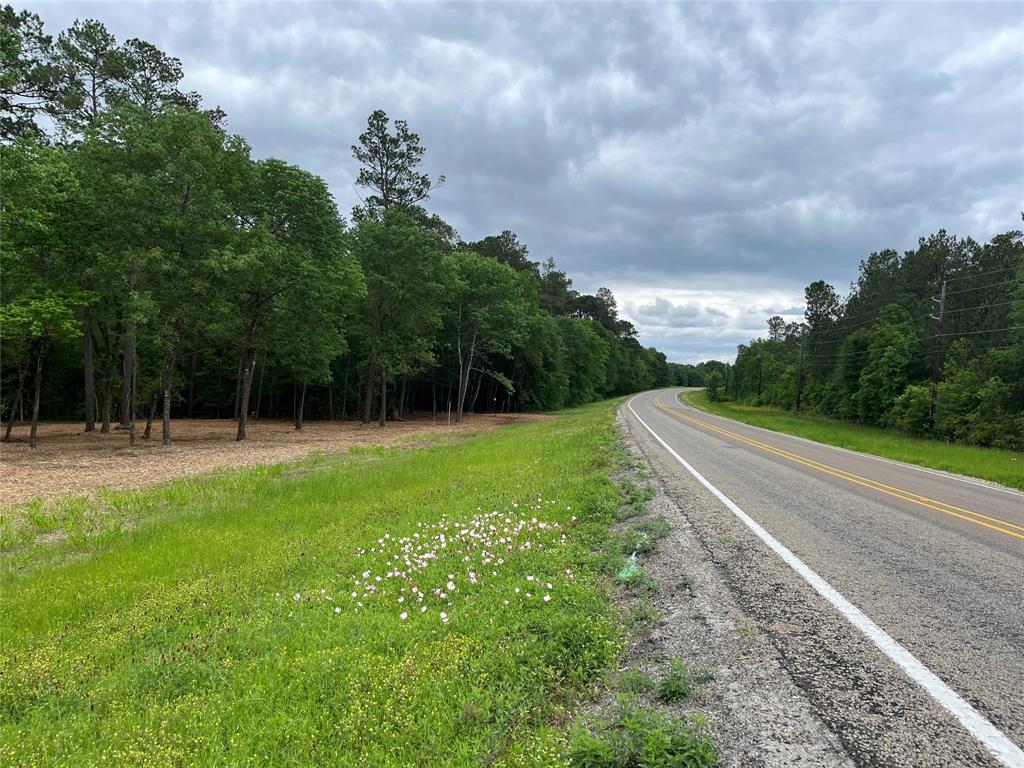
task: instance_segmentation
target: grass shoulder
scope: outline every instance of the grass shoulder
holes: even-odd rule
[[[701,410],[759,427],[805,438],[823,443],[930,468],[978,478],[1024,490],[1024,454],[1014,451],[957,444],[909,436],[892,430],[866,426],[820,417],[799,415],[777,408],[752,406],[731,402],[710,402],[704,391],[692,391],[681,394],[682,401]]]
[[[614,402],[566,411],[557,419],[511,427],[444,445],[257,468],[75,502],[61,520],[47,521],[48,509],[39,509],[34,528],[52,528],[53,536],[13,537],[0,577],[4,614],[0,635],[0,762],[13,764],[212,765],[565,765],[567,724],[576,701],[619,656],[624,633],[601,568],[621,492],[610,478],[614,451]]]

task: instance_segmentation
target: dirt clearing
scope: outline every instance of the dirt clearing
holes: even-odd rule
[[[84,433],[81,422],[44,423],[39,426],[39,446],[33,453],[28,446],[28,425],[15,426],[12,442],[0,444],[0,505],[18,504],[35,498],[71,493],[88,493],[99,488],[137,488],[224,468],[253,466],[299,459],[314,452],[339,453],[354,445],[394,445],[420,436],[445,435],[495,429],[505,425],[530,422],[552,417],[538,414],[468,414],[462,423],[449,425],[441,418],[435,423],[428,414],[388,423],[384,428],[351,421],[310,421],[298,432],[289,420],[250,420],[247,427],[248,441],[234,442],[236,423],[232,420],[197,419],[172,421],[173,444],[164,448],[159,437],[159,424],[149,442],[141,439],[141,429],[134,448],[129,448],[127,430],[112,429],[110,434]]]

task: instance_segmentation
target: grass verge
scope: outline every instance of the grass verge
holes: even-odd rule
[[[613,451],[613,403],[578,408],[555,420],[513,427],[450,444],[409,451],[381,450],[175,482],[159,488],[70,502],[56,514],[41,508],[30,514],[33,538],[13,523],[0,560],[3,616],[0,634],[0,763],[12,765],[344,765],[390,766],[563,765],[572,760],[565,728],[574,699],[617,659],[622,634],[601,570],[619,492],[609,478]]]
[[[889,430],[818,417],[799,415],[777,408],[748,406],[730,402],[709,402],[704,391],[682,393],[683,402],[710,413],[730,418],[747,424],[797,436],[823,443],[934,469],[946,471],[991,481],[1007,486],[1024,490],[1024,455],[1016,451],[956,444],[914,437]]]

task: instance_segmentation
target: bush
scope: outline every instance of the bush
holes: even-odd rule
[[[723,377],[716,369],[710,373],[706,380],[706,387],[708,399],[713,402],[718,402],[722,397]]]
[[[931,396],[929,387],[924,385],[908,385],[904,392],[896,400],[888,415],[887,420],[890,425],[914,435],[924,435],[929,429]]]

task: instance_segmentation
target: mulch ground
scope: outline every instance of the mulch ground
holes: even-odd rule
[[[290,420],[249,420],[246,442],[235,442],[236,422],[228,419],[179,419],[172,421],[172,446],[161,445],[159,423],[155,424],[152,439],[143,441],[138,430],[135,448],[128,448],[128,431],[115,428],[108,434],[84,433],[82,423],[58,422],[40,424],[37,451],[28,447],[28,425],[15,425],[11,442],[0,444],[0,506],[20,503],[36,498],[71,493],[88,493],[99,488],[139,488],[184,476],[205,473],[220,469],[296,460],[313,452],[338,453],[353,445],[390,445],[418,435],[444,435],[494,429],[501,426],[552,418],[537,414],[468,414],[462,423],[449,425],[441,418],[435,423],[429,414],[389,423],[383,428],[350,421],[310,421],[298,432]]]

